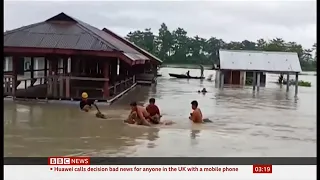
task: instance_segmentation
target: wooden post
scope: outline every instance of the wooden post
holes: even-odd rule
[[[295,76],[295,97],[297,97],[298,91],[298,73],[296,73]]]
[[[108,98],[109,96],[109,80],[104,82],[103,95],[104,98]],[[104,72],[104,78],[105,78],[109,79],[109,62],[107,61],[105,62],[104,63],[104,69],[103,74]]]
[[[257,91],[261,90],[260,89],[260,79],[261,73],[259,71],[257,74]]]
[[[59,95],[60,97],[64,97],[64,90],[63,92],[64,86],[63,88],[64,76],[62,75],[60,76],[59,77]]]
[[[48,61],[46,57],[44,59],[44,72],[45,82],[43,83],[47,84],[48,79],[47,78],[48,72],[47,72],[48,70],[47,65],[48,67]]]
[[[66,85],[66,95],[65,93],[66,98],[69,98],[70,96],[70,76],[67,76],[65,81]]]
[[[30,62],[31,60],[30,67],[30,75],[31,81],[30,86],[33,87],[34,83],[34,57],[31,57],[31,58]]]
[[[53,66],[52,59],[48,59],[49,67],[49,75],[47,89],[47,95],[51,96],[52,94],[53,76],[52,78],[53,72]]]
[[[253,80],[252,78],[253,91],[255,91],[256,87],[256,72],[253,72]]]
[[[63,74],[67,74],[68,72],[68,57],[64,57],[63,60]]]
[[[53,80],[53,95],[54,97],[58,97],[58,64],[59,58],[55,58],[55,60],[54,58],[52,62],[53,64],[53,69],[54,73]]]
[[[289,92],[290,81],[288,80],[290,80],[290,76],[288,72],[287,74],[287,81],[286,88],[286,92]]]
[[[222,90],[224,87],[224,80],[225,80],[224,76],[224,72],[222,70],[220,76],[221,79],[220,84],[221,82],[220,87]]]
[[[66,98],[69,98],[70,96],[70,84],[71,68],[71,58],[70,56],[67,60],[67,75],[65,79],[65,84],[66,82],[65,86],[65,90],[66,90],[65,94]]]
[[[16,97],[17,83],[17,68],[19,57],[15,56],[13,56],[12,59],[12,70],[13,74],[12,87],[12,95],[14,99]],[[19,62],[22,63],[24,62]]]

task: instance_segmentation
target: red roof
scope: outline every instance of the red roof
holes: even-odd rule
[[[63,49],[75,50],[115,52],[120,52],[133,61],[140,60],[149,60],[149,58],[123,42],[90,25],[65,14],[66,13],[61,13],[43,22],[33,24],[9,31],[4,33],[4,47],[33,48]]]

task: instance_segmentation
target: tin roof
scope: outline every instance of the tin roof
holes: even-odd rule
[[[109,35],[114,37],[123,42],[126,44],[127,44],[138,51],[143,54],[150,57],[156,61],[159,61],[157,62],[162,63],[162,60],[161,60],[152,54],[136,45],[125,38],[120,36],[108,29],[104,28],[103,27],[103,31],[107,34],[109,34]]]
[[[68,15],[61,13],[43,22],[38,23],[22,27],[14,30],[8,31],[4,33],[4,47],[21,47],[42,48],[65,49],[82,50],[99,51],[120,51],[120,52],[132,54],[129,58],[132,60],[148,60],[148,58],[129,46],[113,37],[109,36],[103,31]]]
[[[257,70],[255,71],[276,72],[302,72],[301,67],[299,59],[297,53],[289,52],[281,52],[259,51],[252,51],[230,50],[219,50],[220,64],[220,69],[237,70],[252,71]]]

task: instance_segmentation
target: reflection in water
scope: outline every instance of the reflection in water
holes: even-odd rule
[[[200,130],[191,130],[191,139],[196,139],[197,135],[198,137],[200,133]]]
[[[214,82],[171,78],[166,73],[185,73],[185,69],[162,68],[160,73],[164,76],[159,78],[157,86],[147,87],[139,86],[110,106],[100,108],[109,119],[103,120],[95,118],[95,112],[89,113],[80,112],[77,105],[70,105],[35,103],[18,103],[4,101],[4,150],[5,156],[48,156],[71,155],[106,156],[316,156],[316,76],[300,76],[302,80],[312,81],[313,87],[309,88],[299,87],[299,99],[294,98],[294,87],[287,95],[286,88],[280,88],[274,83],[267,83],[266,88],[261,88],[259,93],[253,94],[251,87],[239,88],[225,86],[224,90],[214,88]],[[127,116],[130,110],[129,103],[134,100],[145,105],[150,97],[154,97],[161,110],[164,120],[174,120],[176,124],[166,127],[152,128],[126,125],[122,122]],[[211,119],[214,123],[198,125],[191,124],[188,118],[191,108],[190,104],[191,100],[197,100],[205,118]],[[277,75],[267,75],[267,81],[277,81]],[[205,87],[208,92],[205,96],[196,91]],[[196,69],[193,74],[200,73]],[[207,71],[208,75],[214,72]]]

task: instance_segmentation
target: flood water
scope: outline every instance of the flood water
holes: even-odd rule
[[[76,155],[99,156],[206,156],[234,157],[265,156],[316,157],[316,76],[299,76],[299,80],[306,80],[312,82],[312,87],[299,87],[298,99],[294,99],[294,87],[290,87],[290,91],[287,95],[285,86],[281,87],[273,82],[277,81],[278,75],[267,74],[267,86],[261,89],[258,94],[252,94],[252,87],[240,88],[230,88],[226,87],[222,90],[214,87],[214,83],[207,80],[191,80],[170,78],[168,73],[185,73],[188,69],[170,68],[162,68],[160,72],[164,77],[159,78],[157,86],[153,87],[137,87],[112,105],[100,107],[101,111],[107,115],[108,119],[104,120],[95,118],[95,112],[89,113],[80,112],[77,104],[20,103],[8,101],[4,101],[4,156],[47,156]],[[141,103],[147,103],[149,97],[156,97],[156,102],[159,106],[163,115],[163,120],[173,120],[177,124],[170,126],[158,128],[138,127],[126,125],[122,122],[127,116],[129,112],[129,102],[135,100]],[[191,100],[198,100],[201,109],[205,117],[210,119],[214,122],[210,124],[193,125],[188,119],[191,108]],[[208,92],[205,96],[196,92],[204,86]],[[199,76],[199,70],[190,70],[190,75]],[[205,72],[206,77],[214,72],[209,70]]]

